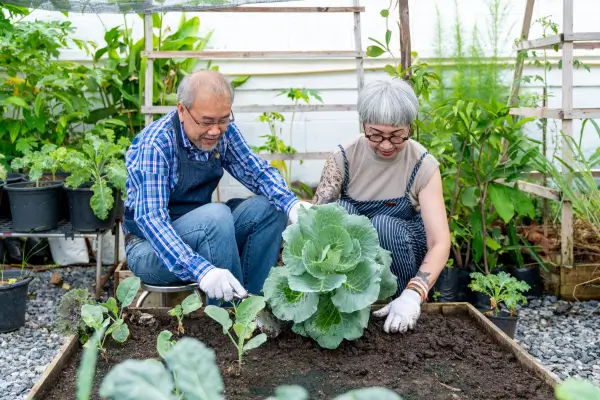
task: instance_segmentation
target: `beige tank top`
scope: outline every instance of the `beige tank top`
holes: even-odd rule
[[[393,199],[404,196],[406,188],[413,170],[419,159],[427,150],[415,140],[410,139],[394,159],[383,159],[368,147],[368,139],[362,135],[343,146],[348,160],[349,170],[348,196],[360,201]],[[423,160],[410,191],[411,202],[417,211],[420,210],[418,195],[421,190],[426,186],[435,170],[439,167],[439,162],[429,153]],[[344,177],[344,162],[342,153],[338,146],[333,155],[339,169]]]

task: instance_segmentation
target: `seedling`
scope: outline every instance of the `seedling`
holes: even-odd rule
[[[169,315],[174,316],[178,319],[178,332],[182,334],[184,333],[184,328],[182,323],[184,315],[187,315],[199,309],[202,305],[202,301],[200,297],[196,293],[192,293],[192,294],[185,298],[181,304],[179,304],[174,308],[169,311]]]
[[[176,340],[171,340],[172,336],[173,336],[171,332],[167,330],[162,330],[157,339],[157,351],[160,356],[164,359],[166,355],[176,343]]]
[[[98,344],[100,350],[104,351],[104,343],[106,336],[110,334],[113,340],[123,344],[129,336],[129,329],[123,318],[123,309],[131,304],[139,290],[140,286],[140,279],[137,277],[128,277],[119,284],[116,295],[118,300],[121,304],[120,309],[115,298],[110,297],[106,303],[94,304],[83,304],[81,311],[82,318],[86,325],[96,330],[103,328],[107,328]],[[90,343],[87,341],[84,347]]]
[[[223,333],[228,335],[238,352],[238,364],[241,371],[243,354],[250,350],[258,347],[267,340],[267,335],[262,333],[252,337],[257,327],[256,319],[260,311],[263,310],[266,304],[264,298],[260,296],[251,296],[241,301],[237,307],[233,302],[233,313],[235,316],[235,323],[230,319],[229,315],[230,311],[217,306],[208,305],[204,310],[207,315],[223,326]],[[237,337],[237,342],[233,337],[230,330],[232,328]]]
[[[505,272],[502,271],[497,274],[491,274],[485,275],[479,272],[469,274],[473,280],[469,285],[472,290],[487,294],[490,298],[490,303],[491,313],[495,315],[500,313],[499,305],[503,303],[512,316],[516,314],[516,308],[518,303],[527,304],[527,298],[522,294],[531,288],[525,281],[519,281]]]

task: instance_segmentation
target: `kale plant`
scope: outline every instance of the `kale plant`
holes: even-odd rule
[[[504,304],[512,316],[516,314],[516,308],[518,303],[527,304],[527,298],[522,294],[531,288],[525,281],[519,281],[502,270],[497,274],[491,274],[485,275],[479,272],[469,274],[473,280],[469,285],[472,290],[486,294],[490,297],[490,304],[491,312],[495,315],[500,313],[500,304]]]
[[[79,334],[81,343],[85,343],[93,331],[90,326],[85,323],[82,318],[81,312],[83,305],[91,305],[95,303],[87,289],[72,289],[63,295],[57,307],[57,316],[55,324],[59,332],[66,335]]]
[[[243,354],[263,344],[267,339],[267,335],[262,333],[252,337],[257,327],[257,317],[260,311],[264,309],[266,304],[264,298],[260,296],[251,296],[239,302],[241,303],[237,306],[233,302],[233,312],[235,316],[235,323],[229,318],[229,313],[226,309],[216,306],[210,305],[206,306],[204,310],[207,315],[223,326],[223,333],[228,335],[238,352],[238,365],[241,370]],[[230,330],[232,328],[237,337],[237,342],[232,336]]]
[[[281,320],[293,321],[292,331],[316,340],[321,347],[332,349],[337,348],[343,339],[352,340],[360,338],[368,324],[371,304],[379,300],[384,300],[397,292],[397,280],[390,270],[391,253],[380,247],[377,233],[367,216],[349,215],[344,208],[334,203],[299,209],[298,223],[288,226],[283,235],[285,242],[282,256],[285,267],[272,268],[263,288],[265,297],[275,316]]]
[[[169,315],[174,316],[178,319],[178,332],[182,334],[185,333],[184,330],[183,323],[182,323],[184,315],[187,315],[199,309],[202,305],[202,300],[196,293],[192,293],[192,294],[185,298],[182,302],[169,311]]]

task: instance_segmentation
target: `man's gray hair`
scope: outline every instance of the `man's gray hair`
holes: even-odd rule
[[[398,126],[408,126],[417,118],[419,107],[417,96],[411,86],[403,80],[399,79],[391,80],[379,80],[367,83],[363,88],[359,94],[357,107],[360,119],[363,124],[368,124]]]
[[[234,90],[229,80],[219,72],[211,70],[201,70],[185,76],[180,83],[177,89],[177,98],[186,108],[191,108],[200,90],[207,91],[218,96],[222,96],[229,99],[233,104],[234,96]]]

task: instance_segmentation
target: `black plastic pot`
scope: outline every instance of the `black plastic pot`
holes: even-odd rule
[[[85,232],[89,232],[103,230],[107,229],[113,226],[115,219],[115,215],[117,210],[116,203],[111,210],[106,220],[102,220],[95,215],[90,205],[90,200],[93,194],[90,183],[81,187],[75,188],[63,187],[68,199],[69,205],[70,218],[73,230]]]
[[[10,218],[11,216],[8,194],[3,188],[0,188],[0,218]],[[5,181],[2,181],[6,184],[21,182],[26,180],[25,174],[11,172],[7,174],[7,177]]]
[[[59,219],[60,221],[65,220],[69,220],[70,216],[69,211],[69,205],[67,197],[65,192],[61,191],[60,196],[60,208]],[[50,173],[44,172],[41,179],[47,181],[51,181],[55,180],[64,182],[67,177],[72,174],[69,172],[58,172],[54,174],[54,176]]]
[[[444,268],[436,282],[435,289],[440,293],[437,301],[442,302],[464,302],[468,301],[468,284],[470,281],[469,273],[466,269],[452,268]]]
[[[8,193],[12,218],[13,229],[16,231],[25,232],[45,231],[54,229],[58,226],[60,209],[60,195],[63,185],[63,181],[40,181],[37,187],[34,182],[23,182],[7,184],[4,188]]]
[[[473,306],[483,312],[486,311],[490,310],[491,306],[491,301],[490,296],[484,293],[480,292],[472,292],[471,298],[470,301]]]
[[[10,285],[0,285],[0,333],[13,331],[22,327],[25,323],[25,316],[27,303],[28,285],[33,279],[32,275],[27,275],[22,279],[19,280],[15,283]],[[4,280],[7,281],[12,278],[18,279],[21,271],[19,270],[8,270],[3,273]]]
[[[518,320],[518,316],[511,316],[509,312],[505,310],[501,310],[499,314],[493,315],[483,314],[490,320],[500,329],[508,336],[512,339],[514,339]]]
[[[523,293],[528,300],[534,299],[540,297],[543,293],[543,285],[540,274],[540,269],[539,264],[535,266],[530,268],[516,268],[512,275],[518,280],[524,281],[532,288],[527,291]]]

